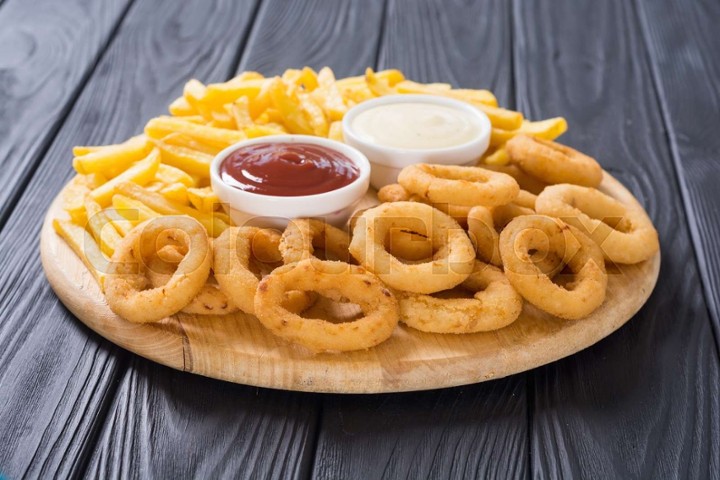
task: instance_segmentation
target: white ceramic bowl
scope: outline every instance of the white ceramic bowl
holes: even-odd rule
[[[211,163],[210,174],[212,188],[222,203],[223,207],[236,225],[250,225],[264,227],[285,228],[290,220],[296,218],[318,218],[337,226],[343,226],[368,189],[371,166],[368,160],[363,153],[343,143],[319,137],[300,135],[278,135],[257,138],[239,142],[218,153]],[[220,177],[219,168],[224,159],[239,148],[251,145],[264,143],[306,143],[320,146],[335,150],[347,156],[359,169],[359,176],[350,184],[329,192],[303,196],[270,196],[244,191],[226,184]]]
[[[378,189],[387,184],[396,183],[399,172],[406,166],[419,163],[425,163],[455,165],[475,165],[477,161],[487,149],[490,141],[491,125],[487,116],[480,110],[468,103],[444,97],[429,95],[416,95],[403,94],[379,97],[359,104],[348,111],[343,118],[343,133],[345,142],[365,154],[372,164],[372,170],[370,182],[374,188]],[[405,149],[380,145],[367,141],[353,129],[353,121],[361,113],[375,107],[394,103],[429,103],[462,110],[475,117],[480,124],[480,133],[475,139],[457,146],[430,149]]]

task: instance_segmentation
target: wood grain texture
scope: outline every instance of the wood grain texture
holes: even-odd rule
[[[175,371],[134,357],[119,387],[117,397],[109,412],[103,433],[92,455],[92,461],[84,476],[91,478],[305,478],[313,447],[317,412],[315,397],[309,394],[289,393],[230,384]]]
[[[19,0],[7,0],[0,9],[0,120],[0,183],[0,230],[4,224],[16,201],[73,103],[127,8],[128,0],[112,0],[101,2],[90,0],[72,0],[60,2],[53,0],[41,0],[34,2]]]
[[[503,379],[451,390],[402,395],[395,397],[329,397],[325,399],[314,472],[316,478],[488,478],[526,478],[529,471],[529,457],[527,419],[526,374],[520,374]],[[450,82],[456,86],[492,89],[502,106],[513,107],[512,84],[510,5],[503,1],[419,1],[389,0],[376,68],[399,68],[410,78],[420,81]],[[451,406],[452,412],[440,413],[440,405]]]
[[[598,158],[602,165],[628,185],[648,210],[660,234],[664,263],[656,290],[642,311],[621,330],[589,350],[538,370],[534,378],[532,441],[533,477],[665,478],[670,477],[717,478],[720,431],[720,412],[718,359],[680,195],[635,10],[630,2],[556,1],[514,2],[515,59],[518,107],[534,117],[565,115],[571,128],[563,140]]]
[[[708,304],[714,324],[716,345],[720,349],[720,237],[720,196],[717,185],[720,174],[720,70],[720,36],[717,31],[720,20],[720,3],[712,1],[694,2],[691,8],[674,2],[641,0],[636,2],[639,6],[639,15],[646,40],[654,76],[676,167],[692,237]]]
[[[301,68],[307,65],[317,70],[325,66],[330,66],[338,78],[364,73],[365,68],[372,65],[380,35],[379,27],[384,0],[356,0],[340,2],[332,0],[265,0],[262,5],[246,50],[242,57],[239,70],[257,70],[266,75],[281,74],[286,68]]]
[[[241,312],[225,315],[207,315],[177,314],[156,323],[138,324],[127,321],[111,311],[94,278],[52,227],[52,219],[65,217],[59,196],[49,210],[41,236],[42,263],[49,282],[60,299],[82,322],[117,345],[173,368],[242,384],[296,391],[342,393],[379,393],[434,389],[476,383],[528,370],[574,353],[595,343],[620,327],[638,311],[649,297],[658,277],[660,255],[636,265],[621,265],[609,271],[606,301],[589,316],[571,323],[541,311],[526,302],[519,318],[509,326],[495,331],[461,335],[427,334],[399,324],[389,339],[372,349],[335,354],[316,354],[288,343],[272,334],[254,317]],[[606,175],[599,189],[634,209],[642,209],[630,193],[611,177]],[[314,318],[333,318],[332,305],[320,303],[307,312]],[[367,199],[376,205],[378,199]]]
[[[186,3],[147,1],[134,2],[108,51],[100,62],[10,217],[0,237],[0,346],[0,470],[9,477],[66,477],[83,469],[87,444],[93,441],[128,355],[87,330],[63,308],[43,278],[36,241],[44,213],[54,195],[71,176],[71,146],[78,144],[107,143],[123,139],[140,130],[150,116],[164,112],[168,103],[181,91],[183,82],[193,74],[203,78],[225,78],[234,67],[235,55],[251,5],[227,1]],[[231,45],[227,49],[216,45]]]

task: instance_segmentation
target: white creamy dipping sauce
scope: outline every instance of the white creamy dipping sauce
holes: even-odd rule
[[[384,146],[403,149],[432,149],[452,147],[468,143],[480,135],[482,129],[479,119],[470,113],[460,109],[431,103],[415,102],[399,102],[374,107],[360,113],[353,119],[351,127],[362,140]]]

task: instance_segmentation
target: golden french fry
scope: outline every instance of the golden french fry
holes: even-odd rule
[[[423,84],[409,80],[403,80],[395,85],[396,93],[409,94],[421,94],[438,95],[453,98],[471,103],[477,106],[481,105],[485,105],[493,107],[497,107],[497,99],[489,90],[454,89],[447,89],[445,84]]]
[[[318,86],[311,94],[313,98],[324,110],[328,118],[332,121],[341,120],[344,115],[347,111],[347,107],[339,90],[336,84],[334,74],[330,68],[324,67],[318,74]]]
[[[214,156],[209,154],[185,147],[175,145],[171,145],[159,140],[154,142],[160,152],[163,163],[180,169],[192,175],[197,175],[201,177],[209,177],[210,165]]]
[[[165,186],[176,183],[181,183],[188,187],[191,187],[195,185],[194,179],[187,173],[179,168],[166,164],[160,164],[156,175],[156,179],[164,184],[161,186]]]
[[[504,148],[500,148],[483,158],[482,163],[489,165],[507,165],[510,160],[506,150]]]
[[[487,115],[493,127],[505,130],[515,130],[521,127],[523,122],[523,115],[519,112],[496,107],[492,107],[487,105],[477,104],[476,107]]]
[[[122,238],[111,222],[110,218],[105,214],[100,205],[87,195],[84,203],[86,211],[86,215],[88,220],[87,225],[88,229],[100,246],[102,252],[110,258]]]
[[[160,217],[162,215],[143,203],[133,198],[120,194],[115,194],[112,198],[112,206],[122,217],[136,225],[148,219]]]
[[[342,126],[342,121],[335,121],[330,124],[328,135],[328,138],[338,141],[344,141]]]
[[[247,97],[241,97],[231,104],[229,105],[229,109],[235,124],[235,129],[241,130],[247,127],[252,126],[254,122],[250,113],[249,100]]]
[[[85,197],[91,190],[84,182],[80,175],[76,175],[63,190],[62,195],[62,201],[63,209],[69,214],[72,221],[76,224],[82,226],[86,224],[87,220],[84,203]]]
[[[206,97],[207,87],[201,82],[195,79],[190,79],[185,85],[183,91],[183,97],[190,106],[203,117],[208,120],[211,120],[210,108],[204,103],[204,98]]]
[[[104,285],[105,273],[108,261],[103,255],[99,247],[91,235],[84,228],[74,224],[71,222],[58,219],[53,219],[53,227],[57,234],[61,236],[69,246],[82,261],[94,277],[102,290]]]
[[[312,91],[318,87],[318,83],[317,74],[312,68],[306,66],[302,69],[301,74],[300,81],[305,91]]]
[[[566,132],[568,127],[566,120],[562,117],[556,117],[544,120],[531,122],[532,121],[524,121],[521,127],[519,133],[523,133],[547,140],[554,140]]]
[[[497,128],[491,128],[490,147],[498,148],[502,146],[515,135],[517,131],[510,131]]]
[[[308,94],[301,94],[299,97],[301,107],[312,129],[312,133],[317,136],[327,136],[328,130],[328,122],[322,109]]]
[[[234,80],[224,83],[211,84],[207,86],[204,102],[208,105],[212,105],[218,107],[234,101],[243,96],[253,99],[259,95],[263,86],[267,80],[260,77],[260,79]]]
[[[73,167],[77,172],[82,174],[99,173],[109,178],[118,174],[135,162],[146,156],[153,146],[144,135],[138,135],[121,144],[106,146],[94,151],[80,156],[76,156],[73,160]]]
[[[378,77],[375,74],[371,68],[367,68],[365,74],[365,79],[368,87],[373,94],[378,96],[391,95],[397,93],[394,89],[390,86],[388,81]]]
[[[230,84],[241,83],[250,80],[261,80],[265,78],[262,74],[254,71],[245,71],[234,77],[226,82],[224,83]]]
[[[271,123],[261,125],[252,125],[244,128],[243,130],[248,138],[255,138],[264,136],[286,134],[287,132],[282,125]]]
[[[272,104],[281,114],[283,123],[291,133],[312,135],[313,130],[304,113],[301,107],[299,98],[295,89],[288,90],[286,85],[281,79],[276,77],[272,82],[271,92]]]
[[[174,116],[190,116],[197,115],[199,112],[193,108],[187,100],[183,97],[179,97],[170,104],[168,108],[169,113]]]
[[[211,236],[216,237],[220,235],[230,225],[208,213],[202,212],[194,208],[174,203],[167,199],[161,194],[148,191],[135,183],[126,182],[118,185],[116,191],[121,194],[139,201],[161,214],[166,215],[188,215],[194,218],[204,225]]]
[[[113,207],[112,207],[102,210],[108,218],[110,222],[115,228],[118,233],[123,237],[127,235],[134,226],[135,224],[123,216],[119,214],[117,210]]]
[[[187,148],[193,150],[213,156],[220,152],[222,149],[221,147],[209,145],[196,140],[189,136],[179,133],[173,133],[164,137],[160,140],[151,140],[156,144],[159,142],[166,144]]]
[[[181,183],[174,183],[163,187],[159,192],[159,193],[169,200],[175,202],[179,204],[186,205],[189,203],[188,194],[188,187]]]
[[[154,139],[160,139],[172,133],[181,133],[189,136],[204,143],[223,148],[245,139],[245,135],[241,132],[191,123],[186,121],[181,117],[160,116],[150,120],[145,127],[145,131],[148,136]]]
[[[216,194],[213,191],[211,187],[205,187],[201,188],[187,188],[187,197],[191,205],[198,209],[200,212],[212,213],[220,205],[220,201]]]
[[[119,184],[125,182],[133,182],[143,185],[149,183],[154,179],[160,164],[160,151],[154,147],[144,159],[139,161],[123,172],[102,185],[91,191],[90,196],[98,203],[104,207],[110,204],[115,187]]]

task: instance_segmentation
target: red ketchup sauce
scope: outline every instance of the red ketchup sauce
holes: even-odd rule
[[[269,196],[303,196],[328,192],[348,185],[359,177],[359,168],[345,155],[335,150],[318,145],[299,143],[264,143],[241,147],[230,154],[220,165],[220,177],[226,184],[245,191]]]

